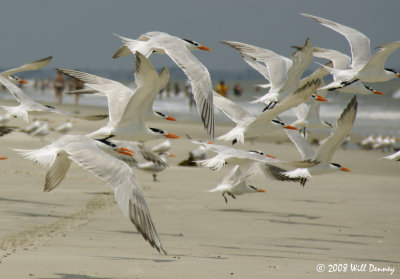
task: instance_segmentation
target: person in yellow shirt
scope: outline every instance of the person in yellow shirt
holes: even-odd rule
[[[216,92],[225,97],[227,97],[228,89],[228,88],[225,84],[223,80],[221,80],[219,84],[218,84],[216,88]]]

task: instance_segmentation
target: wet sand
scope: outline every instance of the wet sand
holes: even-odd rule
[[[161,255],[146,242],[116,205],[108,187],[90,173],[73,164],[64,181],[50,193],[42,192],[46,169],[19,156],[12,148],[38,149],[59,135],[54,132],[42,140],[17,132],[2,137],[1,156],[8,156],[8,160],[1,161],[0,214],[0,270],[1,278],[91,279],[164,278],[326,278],[330,267],[347,269],[341,272],[336,271],[332,278],[387,278],[392,271],[370,271],[371,267],[394,270],[393,276],[398,276],[400,271],[400,225],[398,214],[400,210],[399,162],[377,160],[385,154],[375,151],[353,150],[338,150],[333,160],[351,169],[352,173],[339,173],[313,177],[304,188],[298,184],[272,181],[262,177],[251,178],[252,185],[265,189],[267,192],[240,196],[225,203],[220,194],[205,191],[216,186],[228,169],[228,165],[218,172],[202,168],[178,167],[177,163],[187,158],[188,151],[197,147],[184,138],[186,133],[195,138],[206,139],[201,123],[152,121],[150,126],[162,128],[183,138],[172,141],[171,152],[178,156],[169,160],[170,167],[158,175],[159,182],[153,182],[151,174],[134,170],[142,188],[154,222],[168,255]],[[245,148],[262,150],[283,160],[300,159],[296,149],[281,133],[245,144]],[[94,122],[78,120],[70,134],[84,134],[103,125],[106,121]],[[105,109],[80,106],[80,113],[105,113]],[[55,121],[52,126],[60,125],[67,119],[63,116],[49,115]],[[350,271],[355,264],[366,264],[366,271]],[[229,125],[217,125],[217,135],[229,129]],[[27,124],[19,120],[13,120],[7,124],[23,127]],[[319,263],[325,266],[324,274],[315,271]],[[64,105],[63,110],[74,111],[76,107]],[[162,141],[157,139],[147,145],[152,146]]]

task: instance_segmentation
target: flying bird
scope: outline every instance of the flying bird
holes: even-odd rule
[[[61,183],[65,176],[70,166],[71,162],[75,162],[83,168],[91,172],[96,176],[107,183],[107,185],[113,189],[115,198],[124,215],[129,218],[139,232],[150,245],[159,251],[166,254],[157,233],[153,223],[141,189],[130,167],[125,163],[112,156],[123,154],[127,156],[133,156],[128,150],[111,142],[94,140],[86,136],[72,135],[65,135],[48,145],[40,149],[34,150],[17,150],[21,155],[42,165],[50,167],[46,175],[46,180],[44,190],[51,191]]]
[[[191,82],[192,91],[196,105],[205,129],[210,137],[214,139],[214,123],[213,92],[211,78],[208,69],[190,52],[197,49],[209,51],[210,49],[192,40],[182,39],[163,32],[154,31],[143,34],[136,40],[131,39],[117,35],[125,44],[112,56],[115,58],[138,52],[142,53],[144,56],[149,57],[153,52],[161,54],[167,54],[183,71]]]

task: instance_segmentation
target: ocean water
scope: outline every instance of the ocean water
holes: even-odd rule
[[[357,96],[359,103],[357,117],[352,132],[360,136],[377,135],[388,135],[400,137],[400,98],[395,98],[391,97],[397,92],[400,92],[400,79],[382,83],[370,84],[375,89],[385,93],[385,96],[377,95],[366,96],[360,95]],[[167,97],[165,91],[160,94],[156,99],[153,106],[154,109],[182,120],[193,121],[201,121],[196,108],[190,108],[188,99],[182,90],[177,96],[173,91],[173,85],[177,82],[183,91],[185,81],[179,80],[177,81],[171,81],[171,88],[170,97]],[[263,83],[263,80],[253,80],[239,81],[243,88],[243,92],[241,97],[235,97],[232,90],[237,81],[227,80],[225,82],[229,88],[228,98],[236,102],[247,111],[255,115],[262,111],[263,105],[250,104],[249,102],[264,94],[265,89],[256,90],[254,85]],[[329,122],[334,123],[344,108],[351,99],[353,95],[337,92],[328,92],[328,102],[321,103],[320,114],[321,119]],[[34,89],[32,81],[23,88],[24,92],[36,101],[50,103],[55,103],[54,90],[48,89],[43,91]],[[80,96],[79,104],[107,107],[106,97],[92,96]],[[215,116],[216,124],[221,123],[232,123],[222,112],[215,110]],[[282,118],[289,122],[295,120],[294,114],[290,111],[282,114]],[[74,97],[69,95],[64,94],[63,99],[63,103],[70,104],[74,104]],[[10,99],[14,97],[5,90],[0,90],[0,98]],[[216,87],[217,81],[213,81],[213,87]]]

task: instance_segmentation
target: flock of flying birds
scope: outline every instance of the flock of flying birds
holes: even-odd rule
[[[150,32],[143,34],[136,40],[119,36],[124,45],[112,56],[116,58],[132,54],[136,55],[135,88],[130,88],[116,81],[74,70],[56,69],[64,74],[85,82],[86,88],[74,94],[93,94],[105,96],[108,101],[108,123],[103,127],[86,135],[63,135],[44,147],[36,150],[16,150],[23,156],[49,168],[45,180],[44,191],[51,191],[62,182],[72,161],[104,180],[114,191],[116,200],[120,208],[146,240],[158,251],[166,254],[153,223],[141,189],[131,168],[163,169],[167,166],[166,159],[170,145],[169,141],[151,150],[145,147],[143,143],[156,138],[178,138],[178,136],[158,128],[148,127],[145,120],[152,116],[161,117],[167,120],[176,120],[160,112],[153,111],[152,104],[157,94],[166,86],[170,76],[168,69],[164,68],[158,73],[148,59],[152,53],[166,54],[180,67],[190,80],[196,106],[210,141],[202,141],[189,138],[194,144],[200,145],[202,151],[210,150],[216,153],[214,157],[197,161],[201,165],[218,171],[228,162],[234,166],[213,191],[221,192],[226,202],[226,195],[232,196],[263,191],[247,184],[247,179],[256,174],[262,174],[274,180],[299,182],[303,186],[312,176],[337,171],[349,171],[349,169],[331,161],[335,152],[350,134],[357,112],[357,94],[383,94],[364,83],[384,82],[400,76],[393,70],[384,68],[385,59],[400,46],[400,40],[383,45],[372,55],[368,37],[354,29],[329,20],[306,14],[301,14],[343,35],[349,42],[351,49],[351,57],[334,50],[313,47],[310,38],[289,58],[281,56],[270,50],[244,43],[232,41],[221,42],[237,50],[245,62],[262,74],[270,83],[262,87],[269,88],[268,92],[253,102],[265,104],[265,109],[257,115],[252,115],[235,103],[213,91],[210,74],[207,69],[190,51],[199,49],[207,51],[211,50],[195,41],[183,39],[161,32]],[[11,115],[28,121],[28,114],[55,113],[92,120],[104,119],[106,115],[93,115],[83,116],[63,112],[36,102],[29,98],[13,81],[25,82],[14,74],[18,72],[40,69],[49,63],[51,56],[20,67],[0,73],[0,81],[15,97],[21,105],[13,107],[2,107]],[[260,151],[250,151],[238,148],[233,144],[282,128],[299,151],[302,160],[289,162],[280,160]],[[321,121],[318,116],[319,102],[325,101],[327,91],[336,90],[354,95],[334,124]],[[236,124],[229,132],[215,138],[214,131],[214,107],[220,110]],[[307,129],[330,128],[330,135],[320,143],[319,149],[315,152],[307,140]],[[312,60],[313,56],[330,60],[306,78],[300,79]],[[298,120],[288,125],[278,115],[292,109],[299,116]],[[322,78],[328,74],[332,75],[332,82],[326,84]],[[222,145],[212,143],[214,139],[228,142],[232,144]],[[5,126],[1,128],[1,135],[13,130]],[[276,166],[276,164],[286,165],[290,170]],[[313,102],[310,110],[305,102]],[[143,159],[146,163],[138,163],[138,158]]]

